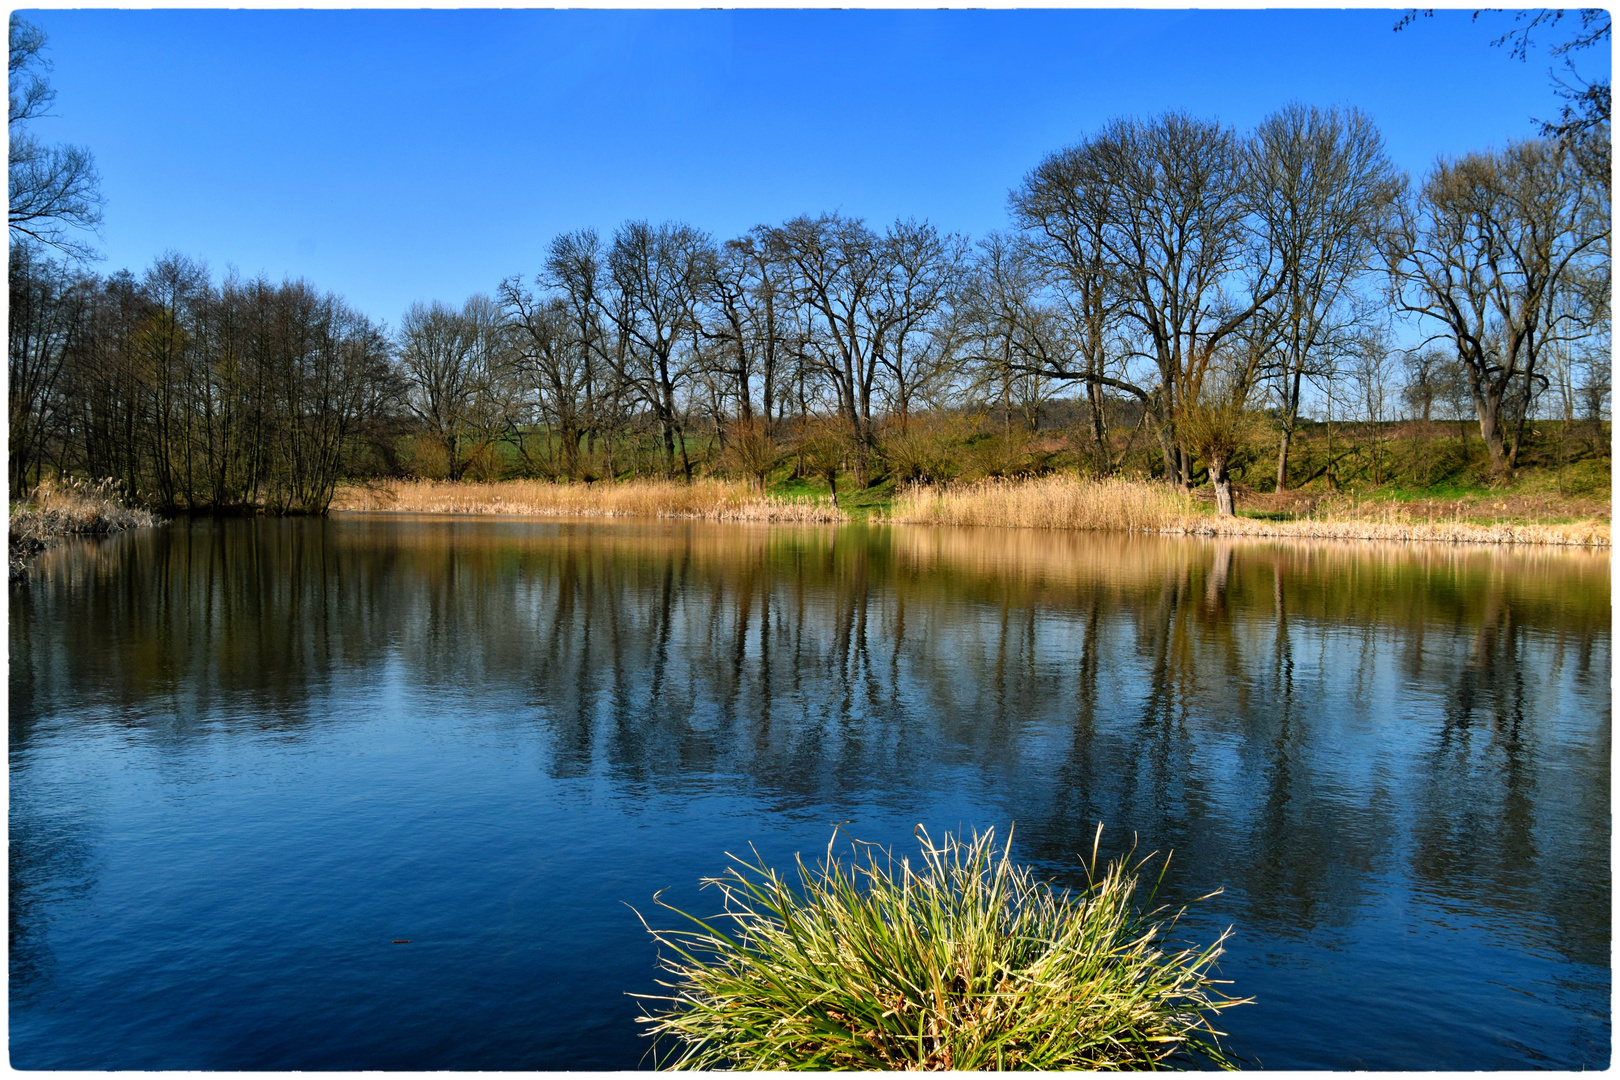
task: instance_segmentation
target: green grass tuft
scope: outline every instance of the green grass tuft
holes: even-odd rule
[[[1086,868],[1090,886],[1077,894],[1058,892],[1010,860],[1010,843],[997,847],[993,831],[964,840],[948,834],[938,846],[920,828],[921,854],[915,861],[858,840],[848,863],[835,859],[831,842],[825,860],[813,869],[797,858],[796,883],[755,859],[737,858],[722,876],[703,881],[723,898],[722,913],[702,919],[656,901],[690,922],[684,930],[647,929],[660,945],[666,995],[639,995],[657,1061],[665,1068],[824,1069],[1120,1069],[1233,1066],[1211,1021],[1219,1011],[1245,1002],[1222,994],[1210,974],[1227,934],[1208,947],[1169,951],[1164,936],[1185,909],[1144,909],[1135,903],[1139,877],[1149,860],[1111,862],[1098,874],[1096,848]]]

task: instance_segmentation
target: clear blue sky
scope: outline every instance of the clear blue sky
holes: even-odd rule
[[[1360,106],[1380,125],[1396,163],[1418,175],[1437,158],[1532,134],[1531,117],[1555,114],[1544,48],[1522,63],[1487,44],[1511,17],[1446,11],[1395,34],[1398,11],[172,11],[44,10],[23,13],[48,33],[57,115],[35,125],[41,138],[86,144],[97,156],[107,199],[101,270],[140,269],[168,248],[249,274],[305,277],[393,325],[412,300],[461,300],[513,273],[534,274],[553,234],[588,225],[606,234],[626,218],[683,219],[722,238],[801,213],[837,210],[878,223],[912,215],[977,238],[1006,224],[1006,192],[1046,153],[1077,141],[1109,118],[1183,109],[1246,129],[1287,100]],[[1583,74],[1608,74],[1608,55],[1583,55]]]

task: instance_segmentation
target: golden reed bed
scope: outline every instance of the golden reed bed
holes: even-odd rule
[[[1091,529],[1140,532],[1172,531],[1193,514],[1193,502],[1186,494],[1165,485],[1113,479],[1085,481],[1069,477],[1053,476],[1023,481],[985,481],[953,487],[919,485],[904,488],[893,503],[888,520],[900,523],[966,526],[996,526],[1047,529]]]
[[[1609,547],[1610,524],[1596,519],[1562,524],[1474,523],[1464,521],[1419,519],[1392,505],[1323,508],[1310,518],[1278,522],[1241,518],[1219,518],[1200,512],[1190,495],[1158,483],[1117,479],[1095,481],[1055,475],[1027,481],[986,481],[958,487],[912,486],[901,491],[884,521],[902,524],[1003,527],[1060,530],[1102,530],[1170,535],[1555,545]],[[385,511],[402,513],[681,518],[732,521],[839,523],[851,518],[828,500],[808,502],[761,495],[745,482],[702,478],[692,482],[644,480],[611,484],[558,484],[546,481],[475,483],[412,481],[340,486],[330,508],[336,511]]]
[[[1596,520],[1559,524],[1478,524],[1454,520],[1421,520],[1404,517],[1397,506],[1379,506],[1376,517],[1362,516],[1371,508],[1361,507],[1356,516],[1337,516],[1332,509],[1306,519],[1276,522],[1242,518],[1220,518],[1198,513],[1190,495],[1162,484],[1117,479],[1086,481],[1070,477],[1054,476],[1020,482],[986,481],[955,488],[916,486],[901,491],[887,520],[912,524],[1019,527],[1042,529],[1098,529],[1182,535],[1270,538],[1295,537],[1305,538],[1610,546],[1610,524]]]
[[[331,505],[333,511],[379,511],[421,513],[691,518],[708,520],[824,523],[849,521],[848,515],[829,501],[803,502],[760,494],[745,483],[703,478],[690,483],[652,480],[605,484],[561,484],[544,481],[509,481],[489,483],[457,483],[421,480],[339,487]]]

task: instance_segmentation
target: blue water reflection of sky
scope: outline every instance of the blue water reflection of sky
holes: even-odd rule
[[[96,588],[73,548],[49,554],[39,578],[13,599],[11,636],[12,1064],[26,1068],[623,1068],[640,1059],[629,990],[652,990],[652,949],[627,903],[649,913],[654,892],[701,910],[697,881],[752,844],[774,865],[824,851],[832,822],[904,850],[913,830],[1017,826],[1017,855],[1072,886],[1100,819],[1107,852],[1175,850],[1164,898],[1178,902],[1223,887],[1183,924],[1196,941],[1235,927],[1223,973],[1257,1002],[1228,1016],[1239,1050],[1274,1068],[1574,1068],[1608,1063],[1610,645],[1602,558],[1444,547],[1271,546],[1086,536],[1003,535],[1001,552],[947,530],[755,530],[746,527],[344,520],[195,523],[108,544]]]

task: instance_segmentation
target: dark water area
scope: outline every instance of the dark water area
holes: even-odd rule
[[[630,992],[654,992],[656,953],[631,906],[658,921],[653,893],[696,911],[714,904],[696,885],[752,843],[773,864],[824,852],[836,821],[861,839],[914,849],[913,832],[1016,827],[1013,856],[1072,886],[1101,820],[1104,852],[1174,850],[1161,897],[1194,904],[1180,931],[1201,942],[1234,927],[1220,973],[1254,1002],[1225,1014],[1231,1048],[1257,1067],[1367,1069],[1607,1068],[1611,1056],[1610,581],[1607,555],[1429,545],[1263,544],[998,531],[354,517],[320,521],[200,521],[47,552],[32,582],[10,589],[10,1062],[21,1069],[598,1069],[648,1066]]]

